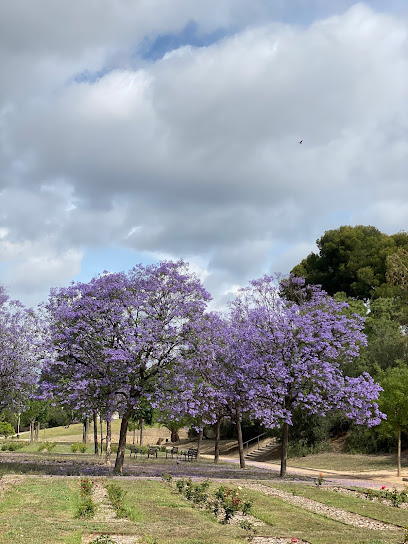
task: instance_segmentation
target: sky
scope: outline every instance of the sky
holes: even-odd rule
[[[408,230],[408,5],[406,0],[368,1],[361,3],[343,0],[58,0],[3,0],[0,4],[0,279],[12,297],[31,307],[46,299],[51,287],[66,286],[72,281],[87,281],[106,270],[113,272],[166,259],[185,259],[214,297],[213,306],[221,308],[237,288],[266,273],[287,273],[316,247],[316,241],[325,231],[345,225],[373,225],[387,234]]]

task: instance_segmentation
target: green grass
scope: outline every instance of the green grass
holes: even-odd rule
[[[246,542],[244,530],[237,526],[220,525],[211,514],[195,508],[174,489],[156,480],[95,479],[100,486],[113,481],[124,492],[123,506],[132,512],[132,519],[107,522],[75,518],[78,496],[79,478],[43,478],[27,477],[6,490],[0,498],[0,544],[81,544],[81,534],[125,534],[137,536],[141,544],[156,542],[160,544],[234,544]],[[244,494],[253,501],[253,514],[264,521],[267,525],[258,529],[258,534],[272,536],[295,537],[317,544],[331,544],[335,541],[344,544],[378,544],[382,543],[397,544],[403,540],[402,531],[378,531],[358,529],[303,510],[281,500],[244,488]],[[282,489],[293,490],[296,494],[306,496],[365,515],[369,514],[386,522],[398,523],[406,512],[356,498],[341,495],[327,490],[299,484],[281,484]]]
[[[367,516],[386,523],[403,526],[407,524],[408,518],[408,514],[407,510],[403,510],[374,501],[370,501],[349,495],[347,495],[320,487],[302,484],[279,484],[271,483],[270,486],[274,488],[283,490],[296,495],[312,499],[327,505],[341,508],[346,510],[363,516]]]
[[[381,470],[396,471],[396,456],[391,454],[385,455],[372,455],[350,454],[332,452],[327,452],[298,458],[292,458],[288,460],[288,467],[295,468],[307,468],[324,471],[328,470],[352,472],[364,472]]]

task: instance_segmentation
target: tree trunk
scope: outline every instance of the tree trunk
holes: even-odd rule
[[[140,429],[139,442],[140,446],[143,446],[143,438],[144,422],[143,418],[140,418],[139,423]]]
[[[171,430],[171,439],[170,439],[172,443],[177,442],[179,442],[180,438],[178,431],[179,430]]]
[[[107,431],[106,438],[106,453],[105,460],[106,464],[110,466],[111,462],[111,435],[112,437],[111,428],[111,417],[109,413],[106,420]]]
[[[281,458],[281,462],[280,477],[286,477],[287,461],[288,442],[289,438],[289,424],[284,421],[283,428],[282,447]],[[289,396],[285,396],[285,409],[289,411],[291,404],[290,405],[291,400]]]
[[[218,419],[216,423],[215,434],[215,440],[214,459],[214,463],[218,465],[219,455],[220,433],[221,421],[221,417],[220,419]]]
[[[397,459],[397,476],[400,477],[401,475],[401,426],[398,426],[398,440]]]
[[[199,433],[198,434],[197,454],[197,461],[200,457],[200,453],[202,441],[203,433],[203,429],[200,429]]]
[[[88,443],[89,424],[89,419],[87,416],[83,423],[83,435],[82,440],[83,444],[87,445]]]
[[[93,412],[93,422],[94,442],[94,452],[97,457],[99,454],[98,434],[97,421],[97,416],[96,412]]]
[[[136,430],[136,426],[134,423],[133,430],[133,445],[135,445]]]
[[[33,443],[34,439],[34,421],[30,421],[30,443]]]
[[[100,449],[100,455],[102,458],[103,452],[103,420],[101,415],[100,418],[100,440],[101,444]]]
[[[242,435],[241,418],[240,410],[238,406],[237,405],[235,415],[236,419],[236,423],[237,435],[239,451],[240,463],[240,468],[243,469],[246,467],[244,454],[243,439]]]
[[[281,456],[281,460],[280,477],[286,477],[287,461],[288,439],[289,433],[289,424],[286,422],[284,422],[283,427],[282,448]]]
[[[127,410],[123,416],[120,431],[119,443],[114,470],[115,474],[121,474],[123,470],[123,466],[125,454],[126,442],[128,424],[133,412],[133,406],[129,406]]]
[[[36,421],[34,425],[35,425],[35,434],[34,438],[35,442],[38,442],[39,439],[40,423],[39,421]]]

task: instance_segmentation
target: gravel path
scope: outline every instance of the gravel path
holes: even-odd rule
[[[94,516],[93,520],[97,522],[101,522],[124,521],[120,520],[116,517],[116,513],[109,499],[107,491],[105,487],[100,483],[94,485],[92,492],[92,499],[96,506],[96,512]]]
[[[328,506],[308,498],[297,496],[287,492],[256,483],[257,484],[244,483],[243,485],[248,488],[265,494],[271,496],[276,497],[295,505],[305,510],[320,514],[328,518],[361,528],[377,530],[396,530],[395,526],[358,515],[336,507]]]

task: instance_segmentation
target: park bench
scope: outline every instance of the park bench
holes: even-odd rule
[[[158,453],[159,449],[158,447],[148,447],[148,451],[147,454],[149,459],[150,457],[151,456],[158,457]]]
[[[135,445],[130,445],[130,458],[132,454],[133,454],[136,459],[137,457],[137,453],[139,453],[139,451],[138,447],[134,446]]]
[[[194,448],[190,448],[187,450],[181,450],[179,453],[179,458],[184,458],[184,460],[188,461],[193,460],[197,460],[198,454],[198,450]]]
[[[190,448],[188,451],[187,456],[188,454],[188,460],[197,460],[198,454],[198,450],[194,448]]]
[[[172,459],[174,457],[174,455],[178,456],[179,448],[175,446],[171,447],[173,448],[166,448],[166,460],[170,454]]]

